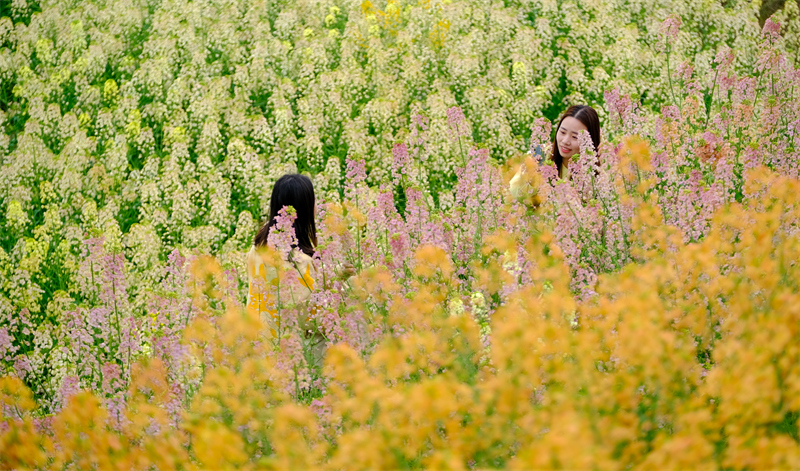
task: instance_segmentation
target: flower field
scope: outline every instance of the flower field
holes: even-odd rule
[[[790,0],[761,26],[758,3],[741,0],[387,0],[202,0],[11,0],[0,12],[0,469],[379,469],[700,469],[799,469],[800,454],[800,4]],[[293,213],[285,213],[274,231],[282,242],[260,255],[275,271],[279,333],[247,310],[246,253],[267,216],[271,189],[278,177],[295,171],[312,177],[317,194],[317,278],[309,301],[287,301],[295,275],[284,267]],[[570,104],[592,105],[601,117],[603,140],[596,150],[585,132],[567,180],[558,179],[555,167],[530,157],[539,145],[548,156],[556,121]],[[326,347],[322,358],[297,320],[304,318]]]

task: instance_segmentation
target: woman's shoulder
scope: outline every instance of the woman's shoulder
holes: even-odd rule
[[[246,255],[246,261],[248,265],[258,262],[259,258],[257,252],[256,245],[252,245]]]
[[[308,264],[313,264],[314,258],[310,256],[298,248],[293,248],[290,257],[284,257],[285,261],[287,262],[291,261],[297,264],[307,265]],[[251,246],[246,255],[246,257],[248,264],[262,262],[261,258],[259,254],[259,249],[255,246]]]
[[[303,251],[298,248],[294,248],[292,252],[292,262],[298,266],[303,268],[308,267],[313,271],[315,266],[313,257],[308,255]]]
[[[302,268],[303,270],[308,266],[313,271],[315,266],[313,257],[310,256],[298,248],[294,248],[291,252],[290,256],[284,256],[283,259],[285,264],[290,265],[294,265],[298,268]],[[252,246],[246,255],[246,259],[248,267],[256,267],[259,265],[264,263],[264,261],[258,247]]]
[[[264,271],[259,267],[264,263],[261,259],[258,254],[256,246],[251,246],[245,257],[246,267],[248,276],[250,279],[254,278],[256,274]]]

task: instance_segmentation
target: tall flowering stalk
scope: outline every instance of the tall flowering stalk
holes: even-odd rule
[[[311,294],[310,303],[316,308],[313,317],[320,332],[325,338],[328,345],[347,343],[362,352],[366,352],[371,344],[370,337],[363,319],[363,312],[353,307],[348,301],[349,286],[346,279],[342,279],[340,274],[345,262],[352,260],[352,249],[354,245],[354,237],[349,227],[343,206],[337,203],[328,203],[318,211],[319,225],[319,244],[315,252],[314,259],[319,269],[321,280],[316,280],[315,291]]]
[[[356,228],[353,238],[354,247],[347,260],[351,263],[359,270],[363,267],[363,258],[366,241],[364,235],[364,229],[366,225],[366,217],[365,213],[369,200],[369,191],[366,185],[366,169],[364,160],[354,160],[347,158],[347,163],[345,194],[344,208],[347,212],[347,218],[355,222]]]
[[[198,390],[200,378],[192,374],[193,362],[188,349],[182,341],[184,332],[196,314],[196,307],[192,304],[188,284],[188,269],[190,261],[175,250],[169,256],[160,288],[150,302],[148,310],[149,314],[142,322],[143,349],[149,356],[160,359],[165,366],[172,394],[169,410],[173,423],[177,420],[181,410],[187,406],[192,394]]]
[[[81,295],[85,301],[73,310],[68,310],[61,321],[62,361],[62,368],[58,376],[64,381],[61,391],[55,399],[54,407],[61,408],[74,388],[85,388],[105,391],[111,401],[116,404],[114,409],[119,411],[121,406],[119,401],[125,399],[117,394],[127,386],[133,363],[142,352],[140,321],[132,311],[127,292],[126,268],[122,254],[109,253],[104,250],[102,237],[85,241],[85,259],[80,274]],[[118,413],[116,419],[121,420]]]
[[[677,99],[674,86],[670,61],[670,56],[673,51],[673,47],[678,37],[681,24],[681,19],[674,15],[672,15],[663,22],[659,31],[660,47],[664,52],[666,56],[667,76],[673,105],[677,106],[680,110],[682,103]]]
[[[465,154],[461,138],[467,134],[467,130],[465,120],[465,116],[462,109],[459,107],[455,106],[447,109],[447,124],[449,128],[450,137],[458,142],[460,154],[462,158],[462,164],[466,166],[466,154]]]

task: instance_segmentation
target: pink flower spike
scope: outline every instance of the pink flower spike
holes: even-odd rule
[[[298,244],[294,228],[294,222],[297,216],[294,208],[284,206],[279,212],[269,233],[267,242],[269,246],[277,250],[284,255],[288,255],[294,246],[295,248]]]
[[[766,21],[762,30],[762,37],[772,42],[776,41],[779,37],[780,33],[780,22],[774,22],[770,17]]]
[[[461,136],[465,135],[466,130],[464,125],[465,117],[463,112],[460,107],[454,106],[447,110],[447,123],[451,130],[452,131],[451,136],[455,139]]]
[[[670,46],[676,42],[681,24],[681,19],[675,15],[669,15],[664,21],[661,26],[659,33],[660,38],[663,42],[663,46]]]

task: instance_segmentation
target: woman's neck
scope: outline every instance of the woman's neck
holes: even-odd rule
[[[570,157],[566,157],[562,156],[561,159],[561,169],[559,177],[564,178],[568,175],[568,165],[571,159],[571,155]]]

